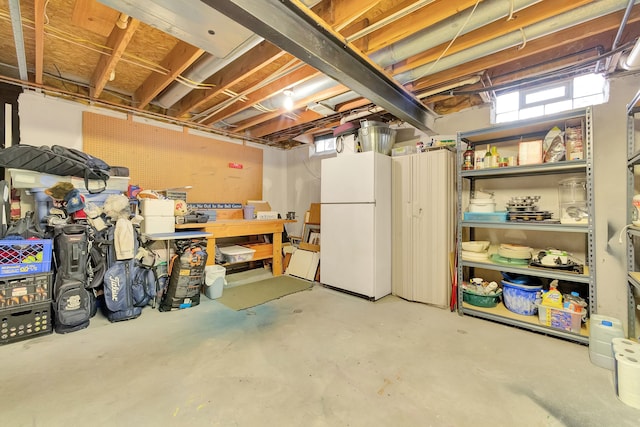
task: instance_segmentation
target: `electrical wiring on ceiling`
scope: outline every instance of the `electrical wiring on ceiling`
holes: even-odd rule
[[[102,55],[109,55],[112,48],[85,38],[79,37],[75,35],[59,29],[49,24],[49,19],[46,13],[46,5],[49,1],[45,4],[45,28],[44,35],[50,37],[57,39]],[[163,75],[169,74],[170,70],[154,62],[128,52],[124,52],[120,61]],[[193,89],[208,89],[215,86],[215,85],[198,82],[189,79],[181,75],[176,77],[176,81]],[[33,21],[23,17],[22,16],[23,26],[30,30],[35,31],[35,26]],[[0,19],[10,22],[12,18],[7,14],[0,11]]]

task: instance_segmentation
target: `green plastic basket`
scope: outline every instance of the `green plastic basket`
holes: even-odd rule
[[[497,306],[500,300],[501,293],[493,295],[483,295],[477,294],[463,289],[463,301],[475,306],[489,308]]]

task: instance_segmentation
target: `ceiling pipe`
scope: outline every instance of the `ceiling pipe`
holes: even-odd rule
[[[462,13],[434,25],[422,31],[369,55],[369,58],[383,68],[405,59],[425,50],[439,45],[452,39],[468,17]],[[511,0],[486,0],[479,5],[469,22],[465,27],[465,33],[473,30],[501,18],[505,18],[509,15],[511,8]],[[322,104],[333,108],[342,103],[351,101],[361,96],[354,91],[350,91],[335,97],[322,101]],[[540,1],[538,0],[514,0],[513,10],[518,11]],[[238,114],[225,119],[223,123],[215,124],[214,126],[236,123],[248,117]],[[256,111],[251,114],[253,118],[261,112]]]
[[[639,37],[631,50],[628,54],[622,56],[620,59],[619,65],[626,70],[635,70],[640,69],[640,39]]]
[[[189,71],[183,76],[192,81],[200,83],[234,61],[254,47],[261,43],[264,39],[256,35],[252,36],[232,51],[230,54],[223,58],[219,58],[207,53],[200,58]],[[193,88],[179,83],[174,83],[156,99],[156,103],[165,108],[169,108],[189,93]]]
[[[469,11],[462,11],[454,16],[430,26],[404,39],[370,54],[369,58],[384,68],[413,56],[418,52],[424,51],[450,41],[464,24],[468,17]],[[509,16],[511,8],[511,0],[485,0],[479,4],[460,35],[468,33],[490,23]],[[539,0],[514,0],[513,7],[514,12],[518,11],[539,2]]]
[[[28,81],[27,65],[24,44],[24,38],[22,28],[22,24],[20,6],[20,0],[10,0],[9,5],[16,52],[18,63],[19,76],[21,80]]]
[[[500,37],[441,59],[435,66],[431,63],[394,76],[401,84],[405,84],[428,75],[433,74],[498,51],[522,44],[522,34],[518,31]],[[410,37],[411,40],[405,39],[375,53],[370,56],[371,60],[389,61],[391,57],[401,57],[405,59],[427,49],[438,45],[450,40],[458,30],[461,24],[460,19],[467,19],[464,15],[462,18],[455,17],[430,27],[428,32],[422,31],[420,37]],[[545,36],[560,28],[568,27],[623,9],[626,5],[626,0],[601,0],[595,3],[558,15],[558,19],[552,18],[525,28],[524,30],[528,40]],[[337,105],[362,97],[355,92],[352,91],[321,101],[322,104],[333,108]],[[507,17],[510,7],[509,2],[495,0],[482,2],[476,11],[482,13],[486,18],[491,10],[479,9],[485,4],[493,10],[499,2],[505,5],[504,12],[492,10],[500,17]],[[221,126],[236,123],[247,118],[239,113],[213,126]],[[515,0],[514,10],[518,10],[537,1],[521,1]],[[251,118],[259,115],[260,111],[251,111]],[[376,61],[380,66],[384,67],[392,64]],[[382,51],[386,51],[378,57],[377,53]]]
[[[234,115],[214,125],[223,127],[229,124],[233,124],[245,120],[252,118],[264,113],[264,110],[275,110],[282,109],[284,104],[284,100],[287,96],[282,91],[259,103],[259,107],[253,106]],[[293,99],[294,103],[302,99],[306,98],[315,93],[334,87],[339,84],[336,81],[323,75],[314,78],[300,85],[287,88],[293,91],[289,98]]]
[[[437,73],[467,62],[475,60],[493,53],[517,46],[522,44],[522,34],[519,30],[496,38],[466,50],[444,57],[438,61],[429,63],[395,76],[401,84],[409,83],[429,75]],[[618,11],[626,7],[627,0],[601,0],[597,1],[524,28],[524,33],[529,41],[548,35],[553,32],[565,29],[588,21],[600,16]],[[640,0],[634,1],[637,5]]]

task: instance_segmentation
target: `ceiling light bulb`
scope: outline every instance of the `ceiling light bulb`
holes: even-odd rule
[[[109,79],[107,80],[112,81],[115,79],[115,70],[113,70],[110,72]]]
[[[283,104],[284,108],[288,111],[290,111],[293,109],[294,103],[293,98],[290,96],[286,96],[284,99]]]

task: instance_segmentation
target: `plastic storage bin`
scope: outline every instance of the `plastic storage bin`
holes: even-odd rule
[[[24,340],[38,336],[52,333],[52,311],[50,302],[43,303],[33,304],[0,310],[0,344],[5,344]]]
[[[0,309],[1,309],[51,300],[52,282],[53,273],[34,274],[21,276],[13,276],[5,278],[0,278]]]
[[[582,178],[569,178],[560,181],[558,185],[560,212],[560,221],[564,224],[588,224],[587,194],[586,179]]]
[[[22,275],[37,273],[43,273],[51,271],[52,240],[48,239],[36,239],[32,240],[0,240],[0,277],[4,277]]]
[[[223,266],[217,265],[210,265],[205,267],[205,277],[204,292],[207,297],[211,299],[216,299],[222,296],[224,286],[226,282],[225,278],[226,270]]]
[[[507,212],[464,212],[463,217],[464,221],[475,221],[498,222],[506,222],[508,216]]]
[[[611,317],[597,314],[593,314],[590,318],[589,353],[590,359],[593,364],[610,370],[614,370],[615,361],[613,356],[612,347],[612,340],[615,338],[625,338],[622,326],[622,322],[618,319]]]
[[[48,215],[50,210],[53,206],[53,201],[50,196],[44,193],[45,188],[41,188],[37,189],[32,189],[31,192],[33,194],[36,207],[37,218],[40,222]],[[84,190],[80,189],[80,193],[85,197],[85,202],[91,202],[101,207],[104,203],[109,195],[114,195],[122,194],[122,191],[116,190],[106,190],[100,193],[95,194],[91,194]]]
[[[234,246],[221,247],[220,250],[223,255],[228,263],[233,263],[244,262],[252,260],[255,252],[255,250],[241,246],[237,245],[232,245]]]
[[[541,295],[542,285],[533,285],[517,284],[504,280],[502,281],[503,291],[503,301],[507,309],[517,314],[533,316],[537,313],[537,305],[539,305],[541,301]]]
[[[582,320],[582,312],[578,312],[561,308],[550,307],[540,304],[537,305],[539,322],[544,325],[557,329],[564,330],[578,334],[580,331]]]

